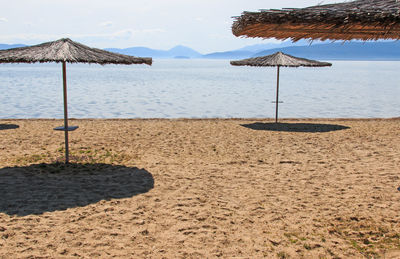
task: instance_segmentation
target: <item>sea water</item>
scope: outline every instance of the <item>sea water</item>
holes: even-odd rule
[[[154,60],[153,66],[141,65],[109,65],[67,64],[68,106],[70,118],[273,118],[275,114],[275,104],[277,72],[275,67],[241,67],[231,66],[228,60],[199,60]],[[400,61],[331,61],[333,67],[309,68],[281,68],[279,96],[279,118],[351,118],[400,117],[400,81],[397,77],[400,70]],[[63,118],[62,71],[61,64],[50,63],[46,64],[0,64],[0,118]]]

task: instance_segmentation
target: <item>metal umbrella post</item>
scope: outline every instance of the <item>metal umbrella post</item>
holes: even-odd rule
[[[63,89],[64,109],[64,122],[65,142],[65,163],[68,164],[69,162],[69,153],[68,134],[68,119],[67,100],[67,92],[66,73],[66,61],[62,62],[63,82]]]
[[[275,123],[278,123],[278,112],[279,96],[279,79],[280,67],[278,64],[277,69],[277,83],[276,98],[276,110]]]

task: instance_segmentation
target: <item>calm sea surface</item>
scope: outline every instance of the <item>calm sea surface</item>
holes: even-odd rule
[[[153,66],[141,65],[105,65],[67,64],[68,101],[69,117],[74,118],[188,118],[275,117],[275,109],[276,77],[276,68],[240,67],[231,66],[228,60],[155,60]],[[398,77],[400,69],[400,62],[392,61],[333,61],[333,66],[325,68],[281,68],[280,85],[280,117],[299,118],[317,117],[328,118],[340,117],[347,118],[400,117],[400,81]],[[61,64],[0,64],[0,118],[63,118],[62,78]]]

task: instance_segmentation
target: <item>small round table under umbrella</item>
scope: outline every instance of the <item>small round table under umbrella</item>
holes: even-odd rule
[[[276,102],[275,122],[278,123],[278,114],[279,92],[279,75],[281,66],[286,67],[301,67],[299,66],[308,67],[319,67],[330,66],[333,64],[326,62],[322,62],[301,58],[295,57],[281,52],[277,52],[271,55],[240,60],[236,61],[231,61],[230,64],[236,66],[277,66],[277,80],[276,99],[275,104]]]

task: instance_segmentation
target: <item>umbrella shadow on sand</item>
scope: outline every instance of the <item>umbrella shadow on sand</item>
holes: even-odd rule
[[[118,165],[100,164],[72,164],[55,163],[51,164],[38,164],[22,167],[7,167],[0,169],[0,213],[5,213],[11,215],[24,216],[34,214],[39,214],[77,207],[81,207],[96,203],[102,200],[106,200],[132,197],[139,194],[149,192],[154,186],[154,180],[152,174],[145,170],[134,167],[127,167]]]
[[[0,124],[0,130],[4,130],[15,129],[19,128],[19,125],[13,124]]]
[[[274,131],[287,132],[306,132],[311,133],[326,132],[350,129],[350,127],[346,126],[331,124],[327,124],[305,123],[267,123],[255,122],[257,123],[245,124],[241,124],[241,126],[254,130]]]

